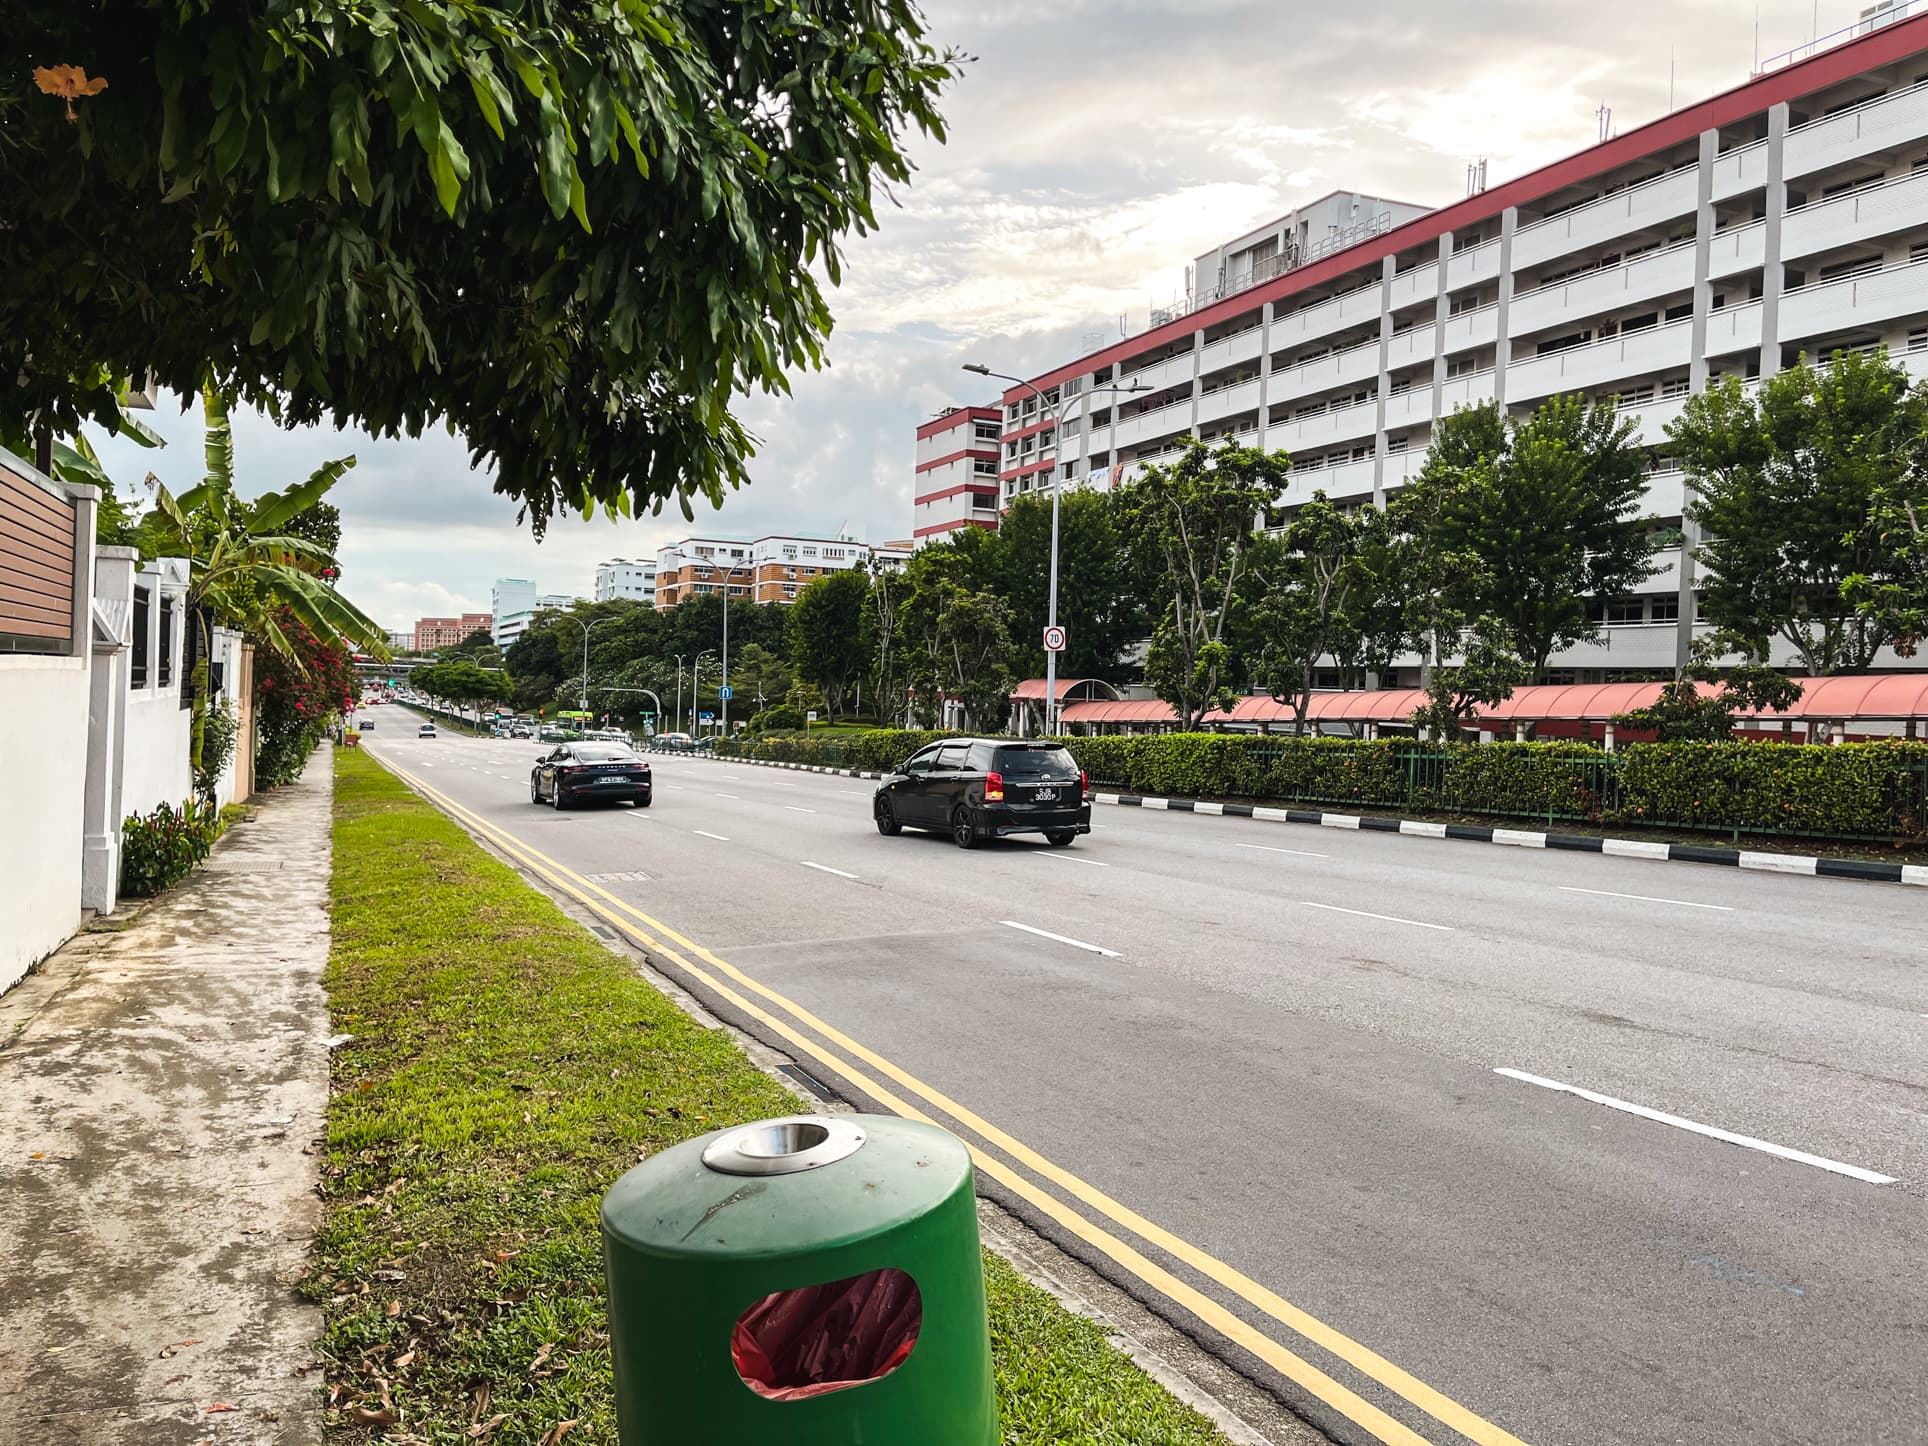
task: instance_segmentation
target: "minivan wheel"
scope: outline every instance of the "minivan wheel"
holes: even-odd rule
[[[968,810],[962,806],[953,811],[951,822],[951,832],[953,840],[961,849],[973,849],[978,841],[976,832]]]
[[[1068,830],[1047,832],[1045,836],[1049,845],[1053,847],[1065,847],[1070,845],[1077,839],[1077,832]]]
[[[897,837],[901,832],[902,825],[896,820],[889,800],[880,798],[875,804],[875,821],[879,834],[886,837]]]

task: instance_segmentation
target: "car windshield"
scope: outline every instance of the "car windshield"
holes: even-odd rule
[[[1003,747],[996,750],[994,768],[1007,777],[1075,777],[1080,770],[1067,750],[1061,747],[1041,747],[1035,748]]]
[[[583,762],[603,762],[626,761],[634,756],[628,748],[617,745],[577,745],[574,750],[575,756]]]

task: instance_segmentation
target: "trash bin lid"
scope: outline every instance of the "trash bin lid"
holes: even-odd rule
[[[602,1227],[610,1237],[640,1251],[671,1256],[725,1256],[737,1259],[791,1255],[854,1242],[921,1218],[970,1184],[972,1163],[966,1146],[945,1130],[896,1116],[843,1115],[794,1117],[720,1131],[679,1144],[630,1170],[612,1188],[602,1204]],[[822,1130],[789,1128],[804,1124],[823,1125]],[[813,1161],[799,1167],[796,1155]]]

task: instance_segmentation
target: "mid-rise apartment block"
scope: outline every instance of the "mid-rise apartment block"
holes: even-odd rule
[[[665,611],[690,597],[726,593],[731,599],[764,603],[793,601],[801,588],[817,578],[833,572],[869,565],[873,548],[848,538],[770,536],[753,540],[696,537],[659,549],[656,565],[656,606]]]
[[[967,406],[948,411],[917,427],[913,524],[913,539],[919,547],[968,527],[997,529],[999,512],[999,464],[1002,413],[996,406]]]
[[[1494,401],[1517,416],[1564,392],[1612,403],[1637,422],[1652,459],[1646,508],[1665,541],[1656,574],[1636,595],[1596,600],[1606,639],[1555,657],[1563,675],[1591,680],[1671,668],[1694,638],[1694,574],[1683,474],[1667,454],[1665,431],[1688,397],[1722,375],[1753,384],[1800,359],[1883,345],[1915,375],[1928,375],[1928,5],[1916,0],[1833,48],[1766,68],[1746,84],[1431,213],[1369,197],[1336,196],[1201,257],[1195,303],[1145,331],[1047,372],[1002,398],[1001,502],[1059,481],[1120,483],[1199,436],[1289,451],[1294,460],[1287,509],[1321,491],[1339,503],[1380,503],[1419,471],[1436,421],[1462,406]],[[1122,397],[1095,390],[1108,382],[1143,384],[1145,394]],[[1331,245],[1297,223],[1329,219]]]
[[[418,619],[413,634],[413,649],[419,652],[431,652],[460,644],[475,631],[491,629],[492,615],[485,613],[465,613],[456,617],[427,617]]]
[[[508,649],[525,631],[538,606],[537,586],[531,579],[503,578],[495,580],[491,592],[492,611],[491,628],[493,641],[498,648]]]
[[[653,560],[614,559],[598,566],[595,577],[594,601],[601,602],[623,599],[637,599],[654,603],[656,591],[657,563]]]

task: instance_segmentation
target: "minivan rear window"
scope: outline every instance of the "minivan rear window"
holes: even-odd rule
[[[994,769],[1009,777],[1075,777],[1079,771],[1078,766],[1068,751],[1061,747],[1027,748],[1002,747],[996,751]]]

